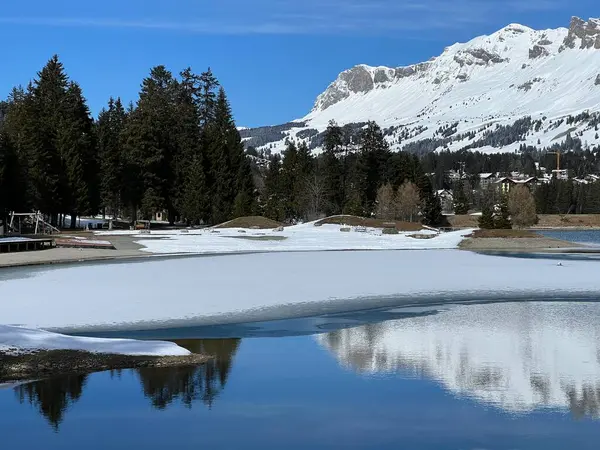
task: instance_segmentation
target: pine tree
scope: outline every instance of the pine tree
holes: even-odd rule
[[[0,104],[0,173],[0,196],[0,221],[4,211],[28,211],[30,207],[30,195],[31,191],[28,174],[28,159],[23,149],[23,137],[22,133],[24,116],[23,104],[25,99],[25,92],[20,88],[16,88],[11,92],[8,101]]]
[[[342,174],[343,172],[342,163],[333,151],[325,151],[323,155],[320,159],[320,171],[323,175],[325,188],[326,215],[340,214],[344,212],[345,204],[342,197],[347,193],[342,194]]]
[[[328,208],[328,214],[339,214],[343,212],[344,207],[346,200],[346,159],[342,149],[343,143],[343,131],[334,120],[331,120],[324,134],[324,147],[325,151],[322,160],[322,166],[321,171],[323,172],[326,194],[326,201]]]
[[[66,190],[63,195],[62,212],[69,212],[71,216],[71,228],[75,228],[76,219],[77,215],[96,213],[99,206],[98,171],[98,162],[96,156],[96,145],[93,133],[93,122],[79,86],[71,81],[67,90],[63,105],[63,114],[58,125],[56,141],[56,146],[63,162],[63,167],[65,172]]]
[[[22,205],[16,204],[15,199],[19,193],[19,183],[15,177],[20,171],[17,155],[13,146],[9,140],[8,135],[0,129],[0,224],[5,225],[9,211],[16,209]]]
[[[423,224],[435,227],[444,225],[446,222],[445,218],[442,213],[442,208],[440,200],[438,196],[432,193],[425,195],[423,210]]]
[[[446,224],[446,220],[442,212],[441,202],[439,196],[434,193],[431,182],[427,176],[423,173],[422,169],[419,165],[416,169],[418,178],[416,183],[420,193],[422,206],[422,224],[434,227],[441,226]]]
[[[456,184],[455,188],[453,192],[453,198],[455,214],[460,215],[464,215],[468,214],[469,208],[469,201],[466,195],[463,181],[459,180]]]
[[[188,167],[185,173],[181,202],[181,214],[189,224],[198,225],[207,219],[207,214],[209,210],[210,200],[208,197],[208,192],[205,181],[204,165],[200,154],[197,154],[187,161]]]
[[[111,97],[108,103],[108,109],[103,109],[99,115],[96,127],[98,154],[100,165],[101,181],[100,185],[102,206],[109,209],[112,214],[117,216],[123,206],[124,176],[124,162],[122,144],[122,137],[127,115],[119,97],[115,100]]]
[[[144,195],[145,185],[144,177],[145,169],[144,146],[148,144],[145,135],[147,128],[144,126],[143,115],[130,105],[127,112],[127,121],[121,133],[122,150],[121,157],[121,164],[123,169],[121,182],[122,188],[121,200],[123,204],[129,211],[129,216],[133,222],[138,218],[138,212]]]
[[[167,209],[169,221],[174,222],[176,214],[174,188],[176,177],[175,163],[177,158],[176,120],[175,100],[177,93],[177,86],[171,73],[163,65],[152,68],[149,78],[144,79],[137,106],[132,112],[124,133],[124,151],[127,160],[126,165],[130,165],[136,178],[129,180],[133,191],[131,201],[134,209],[142,203],[145,217],[149,218],[161,209]]]
[[[478,221],[480,229],[495,229],[494,217],[491,209],[489,205],[485,204],[482,209],[482,214]]]
[[[211,212],[210,195],[207,177],[209,168],[209,163],[206,149],[202,145],[202,136],[200,118],[200,97],[201,91],[200,78],[188,68],[181,72],[181,80],[177,86],[176,111],[176,128],[175,132],[177,149],[174,162],[175,179],[172,191],[176,208],[187,221],[194,224],[209,221]]]
[[[199,96],[199,107],[200,119],[202,128],[206,128],[215,118],[217,104],[218,100],[215,91],[219,86],[219,83],[209,67],[206,71],[201,74],[199,78],[200,91]]]
[[[315,167],[314,160],[310,150],[306,144],[303,141],[298,147],[297,159],[296,164],[297,182],[294,195],[297,200],[298,213],[303,219],[307,219],[309,214],[313,209],[311,206],[311,196],[307,184],[314,181]],[[314,194],[314,182],[312,185],[313,189],[312,191]]]
[[[357,168],[358,172],[357,182],[362,196],[361,202],[364,208],[369,214],[373,212],[379,186],[387,181],[386,164],[391,154],[387,143],[379,126],[374,122],[369,122],[361,134],[360,145],[360,155]]]
[[[600,214],[600,182],[596,182],[587,186],[587,189],[585,195],[585,210],[582,212],[589,214]]]
[[[299,219],[299,209],[296,186],[299,182],[299,174],[297,173],[298,161],[298,150],[296,146],[293,142],[288,142],[287,147],[283,154],[281,169],[279,189],[283,205],[285,219]]]
[[[499,206],[500,210],[498,214],[494,217],[494,228],[499,229],[512,229],[512,224],[510,219],[510,215],[508,203],[508,195],[503,195]]]
[[[34,208],[47,212],[50,216],[53,224],[58,226],[58,215],[61,211],[64,204],[64,197],[70,194],[63,160],[57,146],[57,136],[64,111],[64,105],[67,94],[68,80],[62,64],[55,54],[38,74],[37,79],[29,86],[23,106],[25,111],[22,130],[23,136],[23,148],[30,163],[29,174],[31,178],[34,197]]]
[[[265,180],[265,190],[264,213],[266,217],[281,222],[285,219],[285,213],[281,191],[281,159],[279,155],[275,155],[270,158]]]
[[[211,194],[212,206],[212,223],[221,223],[232,218],[233,214],[237,183],[236,178],[244,155],[241,140],[234,123],[229,103],[222,87],[218,94],[214,110],[214,119],[208,126],[206,133],[209,149],[208,154],[211,160],[211,172],[212,190]]]
[[[256,209],[256,198],[255,189],[252,171],[250,163],[247,157],[243,156],[238,167],[237,180],[237,193],[234,202],[234,217],[240,217],[252,215]]]

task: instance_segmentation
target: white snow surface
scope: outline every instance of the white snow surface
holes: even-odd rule
[[[466,235],[472,233],[472,229],[439,234],[430,230],[424,230],[417,232],[404,232],[397,235],[386,235],[379,229],[367,228],[363,233],[353,226],[351,232],[340,232],[340,225],[329,225],[315,226],[313,221],[309,223],[287,227],[283,231],[263,230],[252,230],[236,228],[229,229],[177,230],[157,230],[147,234],[136,231],[114,231],[96,232],[99,236],[118,235],[131,235],[140,239],[135,242],[143,246],[146,252],[161,254],[193,253],[200,254],[216,254],[250,252],[348,250],[386,250],[451,249],[456,248]],[[429,239],[416,239],[412,235],[422,235],[433,236]],[[283,240],[261,240],[270,238]]]
[[[37,329],[0,325],[0,352],[7,352],[11,354],[19,354],[39,350],[74,350],[94,353],[142,356],[181,356],[190,355],[189,351],[173,343],[160,341],[147,341],[124,339],[108,339],[76,337],[53,333]]]
[[[564,141],[568,131],[591,146],[600,144],[596,130],[585,121],[570,125],[564,123],[556,129],[556,120],[585,111],[594,112],[600,111],[600,85],[596,81],[600,75],[600,48],[580,48],[580,39],[576,37],[574,48],[563,47],[569,32],[567,28],[536,30],[517,24],[512,24],[492,34],[477,37],[466,43],[457,43],[446,48],[442,54],[422,63],[400,68],[374,67],[362,64],[343,72],[317,99],[313,110],[299,121],[307,124],[286,131],[284,139],[266,146],[276,152],[284,150],[288,139],[310,142],[297,137],[298,132],[307,129],[325,130],[329,121],[334,120],[341,125],[374,120],[383,128],[399,126],[411,135],[398,143],[398,135],[390,135],[388,139],[393,149],[399,150],[408,143],[432,137],[440,127],[457,124],[457,133],[476,132],[476,141],[483,136],[487,126],[508,125],[525,116],[543,120],[543,126],[527,135],[526,140],[502,147],[486,147],[475,149],[484,153],[513,152],[523,143],[543,147]],[[473,141],[465,138],[449,145],[450,150],[458,150]],[[541,55],[532,57],[530,52],[537,49]],[[589,27],[598,22],[590,18]]]
[[[448,302],[490,299],[501,301],[518,299],[522,300],[596,297],[600,291],[599,263],[595,261],[563,261],[562,267],[552,260],[488,256],[457,250],[433,250],[429,251],[354,251],[265,253],[234,255],[181,257],[112,264],[16,269],[0,273],[0,304],[2,323],[63,332],[146,330],[220,323],[233,323],[318,315],[323,313],[395,305],[428,305]]]
[[[599,418],[597,390],[600,385],[600,305],[596,303],[565,303],[545,302],[458,306],[436,315],[395,321],[338,331],[329,335],[320,335],[315,338],[334,354],[344,366],[362,373],[391,373],[396,372],[418,377],[426,376],[439,381],[451,392],[461,396],[465,395],[512,412],[525,412],[540,408],[583,410]]]

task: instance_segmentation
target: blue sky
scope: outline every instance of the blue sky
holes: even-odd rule
[[[300,117],[309,112],[316,97],[343,70],[358,64],[400,66],[422,61],[440,53],[445,46],[491,32],[515,22],[538,28],[553,28],[568,25],[571,16],[600,16],[596,0],[456,0],[118,0],[91,2],[76,0],[28,0],[24,2],[3,2],[0,14],[0,41],[2,45],[2,69],[0,73],[0,97],[5,97],[13,85],[27,83],[54,53],[59,54],[70,76],[81,84],[93,113],[97,114],[110,96],[121,96],[125,101],[135,100],[142,79],[153,65],[164,64],[175,73],[188,66],[199,72],[210,65],[229,95],[239,125],[254,126],[280,123]]]

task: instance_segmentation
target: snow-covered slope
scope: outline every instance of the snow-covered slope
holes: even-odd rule
[[[537,30],[513,23],[489,36],[480,36],[466,43],[458,43],[446,48],[441,55],[419,64],[398,68],[357,66],[342,73],[318,98],[313,109],[306,117],[283,127],[280,135],[254,143],[260,147],[281,150],[287,138],[303,140],[317,148],[319,144],[316,132],[322,132],[331,119],[342,125],[373,120],[388,131],[387,137],[394,149],[400,150],[407,144],[428,138],[443,139],[438,147],[458,150],[479,140],[499,125],[511,125],[518,119],[530,116],[532,121],[520,140],[502,147],[477,144],[476,148],[485,151],[513,151],[524,143],[541,147],[563,142],[568,132],[591,145],[600,144],[594,119],[584,118],[574,123],[559,123],[560,119],[587,111],[591,113],[600,111],[600,19],[583,20],[573,17],[569,28]],[[251,143],[256,131],[245,130],[244,137]]]
[[[437,315],[372,325],[320,335],[316,339],[336,355],[342,364],[362,373],[381,373],[400,372],[410,376],[429,377],[441,382],[450,392],[475,399],[514,412],[525,412],[540,408],[569,409],[575,413],[600,417],[600,340],[600,306],[595,303],[514,303],[476,306],[460,306]]]

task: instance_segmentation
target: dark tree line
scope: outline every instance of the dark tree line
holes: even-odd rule
[[[376,212],[378,191],[382,186],[390,184],[396,190],[406,181],[412,182],[418,187],[421,198],[421,216],[424,223],[438,226],[443,220],[440,202],[417,156],[402,152],[392,153],[380,127],[374,122],[367,123],[357,136],[332,122],[324,134],[324,153],[314,156],[306,144],[289,142],[283,154],[270,156],[265,178],[265,188],[260,200],[264,215],[276,220],[310,219],[339,214],[348,214],[370,217]]]
[[[0,103],[0,217],[10,211],[42,211],[54,225],[64,225],[65,217],[105,213],[136,219],[148,219],[158,212],[166,211],[170,222],[181,220],[191,223],[216,223],[253,212],[256,206],[256,195],[249,161],[245,154],[225,92],[210,70],[198,75],[188,68],[175,76],[163,66],[154,67],[142,83],[138,101],[125,108],[119,98],[111,98],[96,120],[92,118],[80,86],[69,79],[60,60],[55,55],[26,88],[15,88],[6,101]]]
[[[537,187],[534,194],[537,212],[540,214],[600,214],[600,182],[585,184],[574,183],[572,180],[554,180],[549,183],[541,185]]]

